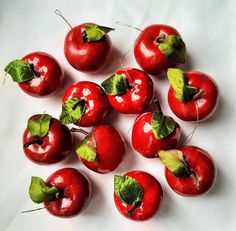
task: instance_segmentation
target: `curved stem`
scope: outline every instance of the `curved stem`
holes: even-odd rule
[[[155,111],[159,113],[159,114],[163,114],[160,104],[158,99],[154,99],[153,102],[155,105],[156,106]]]
[[[35,144],[42,145],[43,141],[41,140],[36,139],[31,141],[30,141],[24,144],[23,147],[26,148],[33,144]]]
[[[130,216],[128,217],[132,216],[132,215],[136,208],[137,208],[141,205],[141,201],[137,201],[131,210],[127,212],[127,216]]]
[[[200,186],[199,181],[196,174],[193,172],[191,172],[190,176],[193,180],[197,188],[198,190]]]
[[[78,132],[83,134],[87,136],[89,133],[86,131],[80,128],[73,128],[75,127],[71,128],[71,130],[69,131],[74,132]]]
[[[59,12],[58,8],[56,11],[55,9],[55,14],[56,14],[64,20],[71,29],[74,28],[72,26],[62,14],[60,10]]]
[[[139,28],[133,26],[129,24],[123,23],[119,21],[116,21],[116,24],[123,26],[124,26],[137,30],[141,32],[142,32],[144,31]]]
[[[193,97],[192,99],[195,100],[198,98],[200,97],[198,96],[201,96],[204,92],[203,88],[202,90],[201,88]]]

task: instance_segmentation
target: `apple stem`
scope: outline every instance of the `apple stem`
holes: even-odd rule
[[[36,211],[41,210],[46,208],[47,207],[42,207],[40,208],[34,209],[22,211],[19,213],[27,213]]]
[[[192,172],[190,175],[190,176],[193,180],[198,190],[199,190],[200,185],[199,182],[199,181],[195,173]]]
[[[116,21],[116,24],[119,25],[124,26],[137,30],[141,32],[143,32],[143,30],[139,29],[141,28],[135,27],[133,26],[125,23],[119,22],[121,21]]]
[[[62,14],[60,10],[56,9],[58,10],[55,10],[55,14],[56,14],[64,20],[71,29],[74,28],[72,26]]]
[[[76,128],[72,127],[70,131],[73,132],[78,132],[83,134],[87,136],[89,133],[86,131],[80,128]]]
[[[204,91],[203,89],[200,89],[193,97],[192,99],[195,100],[201,95],[205,92]]]
[[[43,143],[42,140],[35,139],[35,140],[30,141],[24,144],[23,147],[26,148],[33,144],[43,145],[41,144]]]
[[[4,78],[2,84],[5,85],[7,74],[7,72],[5,72]]]
[[[156,108],[155,107],[155,111],[159,113],[159,114],[163,114],[160,104],[158,99],[155,98],[153,101],[154,104]]]
[[[131,217],[136,208],[137,208],[141,205],[141,201],[138,201],[138,203],[137,201],[131,210],[127,212],[127,216]]]

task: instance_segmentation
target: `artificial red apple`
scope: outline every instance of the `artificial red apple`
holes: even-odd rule
[[[104,81],[101,84],[105,91],[108,96],[109,101],[112,107],[117,111],[127,114],[135,114],[142,113],[148,107],[150,102],[153,97],[153,83],[150,77],[144,72],[140,70],[133,68],[126,68],[119,70],[114,74],[110,77]]]
[[[103,120],[108,114],[110,110],[110,105],[106,95],[101,87],[95,83],[87,81],[81,81],[71,85],[65,92],[62,100],[63,102],[62,108],[62,112],[60,116],[60,121],[64,124],[68,124],[73,123],[77,125],[82,127],[86,127],[93,126],[103,121]]]
[[[178,123],[174,121],[174,119],[168,116],[163,115],[162,111],[160,109],[159,111],[147,112],[142,114],[137,117],[134,123],[132,131],[132,145],[135,150],[145,157],[150,158],[158,157],[158,151],[162,150],[166,150],[170,149],[175,148],[179,141],[180,137],[181,131],[180,127]]]
[[[86,135],[86,136],[76,148],[76,152],[85,166],[93,171],[100,173],[107,173],[112,171],[116,169],[123,159],[125,152],[125,146],[124,141],[122,137],[111,125],[102,124],[94,127],[92,131]]]
[[[45,183],[43,179],[35,176],[31,177],[31,184],[29,190],[29,194],[32,201],[36,203],[43,203],[45,207],[48,212],[55,216],[62,217],[68,217],[73,216],[77,214],[86,207],[90,199],[91,193],[91,187],[88,178],[81,173],[77,170],[72,168],[64,168],[55,172],[49,176]]]
[[[208,118],[213,114],[216,109],[218,105],[219,99],[219,93],[218,88],[214,80],[208,75],[204,73],[196,71],[183,71],[179,69],[169,68],[167,74],[168,78],[171,85],[168,92],[168,102],[171,109],[174,114],[181,119],[187,121],[191,121],[204,120]]]
[[[83,72],[97,72],[103,69],[107,64],[111,55],[112,47],[111,41],[107,33],[115,29],[97,25],[94,23],[84,23],[75,27],[70,30],[66,36],[64,44],[64,50],[65,56],[67,60],[70,64],[72,66],[76,69]]]
[[[216,169],[213,161],[209,154],[204,150],[198,147],[192,146],[184,146],[176,150],[160,151],[159,156],[161,161],[165,166],[165,176],[168,183],[171,188],[177,193],[183,196],[195,196],[200,195],[210,190],[214,182],[215,177],[216,173]]]
[[[142,69],[149,74],[154,75],[161,75],[166,73],[167,69],[171,67],[175,67],[181,64],[185,63],[186,55],[186,48],[184,43],[178,31],[172,27],[167,25],[157,24],[153,24],[144,29],[139,36],[136,41],[134,47],[134,52],[135,58],[137,62]]]
[[[12,77],[13,81],[18,83],[21,89],[26,93],[32,96],[37,97],[41,97],[48,96],[53,94],[61,87],[64,76],[63,72],[59,64],[54,57],[44,52],[34,52],[24,56],[21,60],[19,59],[15,60],[9,63],[4,70],[7,73]]]
[[[31,117],[28,121],[27,127],[24,132],[23,137],[23,149],[26,156],[32,161],[38,164],[48,164],[55,163],[63,159],[68,156],[72,147],[72,137],[70,132],[68,128],[64,125],[60,123],[60,121],[54,118],[47,114],[38,114]]]
[[[161,199],[162,201],[163,193],[162,188],[159,182],[151,175],[145,172],[141,171],[132,171],[127,173],[123,176],[116,175],[114,178],[114,201],[117,208],[120,213],[127,218],[136,221],[141,221],[146,220],[152,217],[157,211],[160,205]]]

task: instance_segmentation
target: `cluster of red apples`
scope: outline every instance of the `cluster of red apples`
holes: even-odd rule
[[[65,92],[62,98],[62,111],[58,119],[54,118],[46,113],[33,115],[29,120],[23,135],[23,149],[26,156],[35,163],[44,165],[58,162],[67,157],[72,150],[73,132],[82,132],[86,136],[77,146],[75,151],[81,161],[88,169],[101,174],[109,173],[116,169],[123,159],[126,151],[124,140],[114,126],[102,123],[112,109],[123,114],[139,114],[134,123],[132,131],[132,147],[145,158],[158,158],[165,167],[165,177],[172,190],[183,196],[196,196],[209,191],[215,179],[216,169],[212,159],[207,152],[196,146],[180,146],[179,141],[181,133],[181,126],[171,117],[163,114],[154,96],[153,82],[149,75],[154,75],[154,79],[166,75],[170,85],[168,93],[168,103],[173,113],[179,118],[185,121],[200,121],[209,118],[217,107],[219,96],[218,89],[213,79],[207,74],[196,71],[182,71],[178,66],[186,61],[186,46],[177,30],[167,25],[154,24],[142,30],[134,45],[134,56],[141,69],[131,68],[124,68],[117,71],[99,85],[89,81],[80,81],[71,85]],[[32,176],[29,191],[30,198],[36,203],[43,203],[46,209],[55,216],[64,217],[74,216],[87,206],[91,195],[91,185],[88,178],[77,169],[69,168],[64,168],[55,172],[45,181],[39,177]],[[131,171],[124,174],[114,176],[114,202],[119,212],[127,218],[138,221],[145,220],[153,216],[159,208],[163,195],[162,187],[155,177],[144,171]],[[115,29],[91,23],[84,23],[71,29],[66,36],[64,44],[64,52],[69,64],[79,71],[89,73],[96,73],[101,71],[110,61],[112,46],[108,33]],[[35,52],[9,63],[5,70],[26,94],[36,97],[48,97],[55,93],[63,84],[63,70],[55,58],[45,52]],[[94,127],[88,134],[81,127]],[[69,131],[68,124],[76,125]],[[152,102],[155,106],[154,110],[149,109]]]

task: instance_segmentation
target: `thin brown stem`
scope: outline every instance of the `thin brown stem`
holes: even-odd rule
[[[34,139],[36,140],[32,140],[24,144],[23,147],[26,148],[33,144],[35,144],[42,145],[43,141],[42,140]]]
[[[60,10],[56,9],[58,10],[55,10],[55,14],[56,14],[64,20],[71,29],[74,28],[72,26],[62,14]]]
[[[89,133],[86,131],[80,128],[73,128],[75,127],[71,128],[71,130],[69,131],[74,132],[78,132],[83,134],[87,136]]]
[[[46,207],[42,207],[40,208],[34,209],[22,211],[19,213],[27,213],[36,211],[44,209],[46,209]]]

